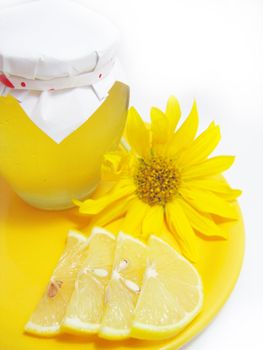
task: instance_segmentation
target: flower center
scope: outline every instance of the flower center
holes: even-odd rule
[[[134,176],[135,183],[137,186],[136,193],[139,198],[143,201],[151,206],[158,204],[160,205],[164,205],[168,202],[171,201],[177,192],[180,180],[180,175],[175,165],[175,161],[171,159],[167,159],[162,157],[152,157],[149,159],[140,159],[139,163]]]

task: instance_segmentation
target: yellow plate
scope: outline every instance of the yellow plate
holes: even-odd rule
[[[23,334],[23,327],[41,296],[53,269],[63,249],[68,229],[82,227],[85,223],[85,218],[80,219],[75,210],[59,212],[46,212],[32,208],[21,201],[8,187],[4,182],[0,180],[0,317],[0,350],[89,350],[93,349],[100,350],[119,348],[117,349],[177,349],[187,342],[205,328],[218,312],[229,296],[235,284],[239,274],[243,258],[244,248],[244,231],[241,214],[238,222],[224,224],[229,231],[230,235],[228,241],[204,241],[200,239],[201,258],[197,266],[203,280],[205,296],[204,306],[199,316],[175,338],[164,341],[152,342],[132,340],[117,342],[110,342],[93,337],[87,338],[65,335],[54,338],[43,339]]]

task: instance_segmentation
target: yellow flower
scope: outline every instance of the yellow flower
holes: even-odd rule
[[[177,128],[181,113],[179,104],[175,97],[169,97],[165,113],[156,108],[151,108],[151,124],[145,124],[135,108],[130,108],[126,128],[124,141],[118,151],[106,154],[102,168],[102,178],[112,181],[113,186],[108,192],[96,198],[86,200],[82,202],[74,201],[79,207],[80,213],[90,215],[94,224],[105,225],[119,218],[123,218],[122,223],[122,230],[135,235],[140,234],[145,237],[152,233],[158,234],[166,227],[175,237],[183,254],[194,261],[197,255],[196,232],[204,236],[226,238],[227,233],[215,222],[217,217],[233,220],[237,218],[236,208],[232,203],[241,192],[233,189],[218,175],[230,167],[235,159],[231,156],[224,156],[208,157],[220,141],[220,128],[213,123],[202,133],[196,138],[198,123],[198,113],[194,102],[191,112],[181,126]]]

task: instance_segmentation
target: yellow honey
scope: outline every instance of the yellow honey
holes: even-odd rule
[[[0,95],[0,175],[5,178],[20,197],[30,204],[39,208],[48,209],[63,209],[72,207],[72,199],[83,199],[92,193],[99,181],[101,160],[104,153],[115,148],[118,144],[125,124],[129,98],[129,90],[128,86],[117,81],[110,91],[108,96],[104,102],[86,122],[61,142],[57,144],[35,125],[25,113],[16,99],[11,96],[4,97]]]

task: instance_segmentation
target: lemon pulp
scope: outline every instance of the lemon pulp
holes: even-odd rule
[[[203,292],[201,279],[195,267],[167,243],[156,236],[150,236],[147,245],[131,236],[120,233],[115,241],[114,235],[102,228],[96,227],[88,239],[78,233],[70,232],[67,246],[55,270],[45,293],[25,328],[27,332],[47,336],[56,334],[62,331],[67,333],[86,334],[98,333],[100,337],[113,340],[131,337],[139,339],[165,339],[175,335],[194,319],[200,311],[203,303]]]
[[[11,96],[0,97],[0,173],[6,179],[21,198],[36,207],[47,209],[64,209],[72,206],[72,199],[82,199],[91,193],[95,188],[99,179],[101,159],[104,153],[117,147],[120,138],[125,124],[129,97],[129,87],[117,81],[111,89],[107,98],[92,116],[81,126],[59,144],[54,142],[31,121],[20,106],[18,101]]]
[[[78,272],[84,261],[87,248],[87,239],[82,235],[71,230],[68,235],[67,243],[64,252],[61,257],[56,268],[55,269],[46,290],[25,328],[28,333],[50,336],[59,333],[68,303],[74,289],[75,281]]]
[[[75,333],[96,333],[99,329],[104,310],[104,303],[105,287],[110,277],[112,266],[115,247],[115,236],[102,228],[96,227],[92,231],[89,241],[88,255],[77,277],[74,291],[68,306],[63,324],[64,330]]]
[[[111,278],[106,289],[105,298],[105,310],[99,334],[101,337],[111,339],[120,339],[129,337],[130,334],[134,310],[140,290],[143,274],[146,264],[146,254],[147,250],[145,245],[140,241],[126,234],[120,233],[117,239],[115,254]]]
[[[203,296],[202,283],[199,274],[192,264],[179,254],[170,246],[165,242],[155,236],[151,236],[148,241],[149,249],[149,253],[148,260],[141,292],[136,306],[132,332],[132,337],[143,339],[164,339],[175,335],[184,327],[198,314],[201,309],[203,301]]]

